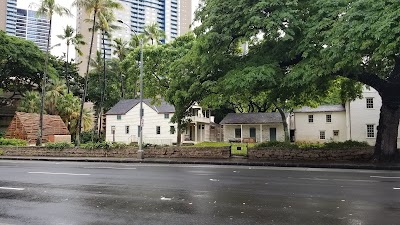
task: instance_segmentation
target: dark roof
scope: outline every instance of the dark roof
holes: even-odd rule
[[[280,114],[276,112],[271,112],[273,113],[230,113],[219,123],[222,124],[259,124],[278,123],[282,123],[282,119]]]
[[[125,100],[121,100],[106,113],[108,115],[123,115],[125,114],[141,102],[140,101],[139,99],[127,99]],[[151,104],[152,100],[153,99],[143,99],[143,103],[147,105],[160,114],[165,113],[173,113],[175,112],[175,108],[171,105],[162,100],[161,101],[160,103]]]
[[[315,108],[308,107],[306,106],[299,109],[296,109],[292,112],[299,113],[318,112],[338,112],[345,111],[345,109],[343,105],[322,105]]]

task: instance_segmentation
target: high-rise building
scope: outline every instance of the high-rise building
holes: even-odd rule
[[[168,42],[180,35],[179,16],[179,0],[117,0],[124,8],[114,12],[116,19],[115,25],[120,27],[111,32],[111,39],[120,38],[128,42],[132,34],[131,29],[137,34],[143,33],[146,25],[157,23],[161,29],[166,33],[166,39],[162,42]],[[77,31],[83,35],[87,44],[81,48],[84,55],[75,57],[77,62],[82,62],[79,68],[82,75],[86,72],[87,63],[90,44],[91,32],[88,30],[91,29],[91,24],[84,21],[89,18],[89,16],[84,9],[78,9],[77,16]],[[98,31],[95,36],[92,52],[92,58],[94,58],[97,50],[102,50],[102,44],[101,35]],[[112,40],[106,37],[105,42],[106,58],[108,59],[113,56]],[[129,26],[129,28],[124,25],[117,22],[119,19]]]
[[[47,40],[49,29],[50,24],[48,19],[44,17],[38,17],[37,12],[32,10],[26,9],[21,9],[17,8],[17,11],[15,33],[16,36],[34,42],[42,51],[46,51],[47,44]]]
[[[4,0],[0,2],[0,29],[6,32],[7,34],[16,36],[34,42],[41,50],[46,51],[48,31],[49,31],[49,21],[44,17],[37,17],[36,11],[28,9],[17,8],[17,0]]]
[[[191,0],[180,0],[180,25],[179,23],[180,29],[180,34],[182,35],[190,31],[191,25],[193,21],[193,13],[192,9],[193,5],[193,1]]]
[[[2,30],[11,35],[15,35],[16,20],[17,8],[17,0],[1,0],[0,3],[0,30]]]

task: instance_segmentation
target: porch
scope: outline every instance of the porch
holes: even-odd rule
[[[284,136],[283,125],[278,123],[272,123],[268,124],[225,124],[223,127],[224,138],[224,142],[239,143],[259,143],[267,141],[284,141]]]

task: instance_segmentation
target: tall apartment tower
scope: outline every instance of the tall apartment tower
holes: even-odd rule
[[[194,19],[193,12],[192,13],[193,1],[191,0],[180,0],[180,25],[179,23],[180,29],[180,34],[182,35],[190,31],[191,25]]]
[[[0,30],[2,30],[11,35],[15,35],[16,20],[17,8],[17,0],[1,0],[0,3]]]
[[[166,37],[165,42],[168,42],[179,36],[180,32],[179,17],[179,0],[117,0],[123,7],[123,9],[114,11],[116,19],[123,21],[126,25],[121,24],[116,21],[114,24],[120,28],[111,32],[111,39],[121,38],[127,41],[134,35],[133,31],[137,34],[143,33],[145,26],[153,23],[157,23],[161,29],[165,31]],[[79,67],[80,73],[82,76],[86,71],[86,67],[88,58],[87,56],[89,52],[91,32],[88,30],[92,28],[90,23],[84,21],[90,17],[83,9],[78,9],[77,16],[77,31],[83,35],[87,44],[81,49],[84,54],[82,57],[76,56],[76,62],[82,62]],[[97,50],[102,50],[101,34],[96,32],[92,52],[92,58],[94,58]],[[106,58],[109,59],[113,56],[112,40],[106,38],[105,42]]]
[[[44,17],[36,17],[36,11],[27,9],[17,8],[17,0],[2,0],[0,3],[0,29],[6,32],[7,34],[19,37],[34,42],[41,50],[46,51],[48,31],[49,31],[49,21]]]

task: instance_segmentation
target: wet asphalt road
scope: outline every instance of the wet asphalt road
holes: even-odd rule
[[[200,225],[211,224],[237,224],[243,225],[264,224],[291,225],[295,224],[342,225],[400,225],[400,172],[393,171],[275,168],[236,166],[176,165],[92,163],[10,161],[0,161],[0,225],[11,224],[91,225],[128,224],[196,224]]]

